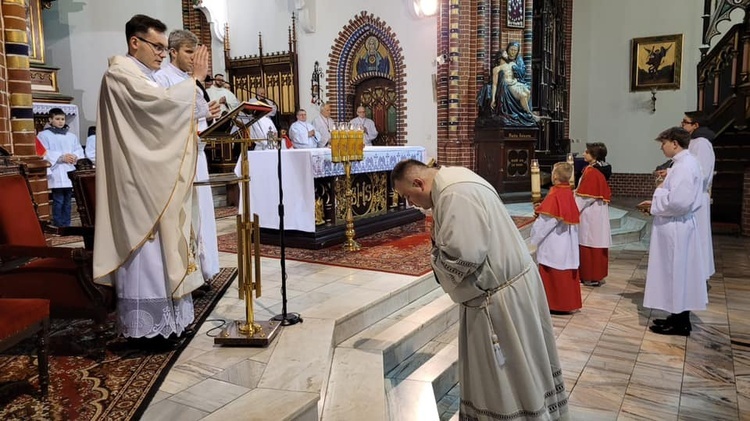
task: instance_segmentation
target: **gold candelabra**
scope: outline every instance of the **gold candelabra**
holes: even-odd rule
[[[354,194],[352,189],[351,170],[351,162],[364,160],[364,130],[360,127],[356,127],[343,124],[331,131],[331,150],[332,162],[337,163],[342,163],[344,168],[346,193],[345,194],[346,218],[345,241],[342,247],[347,251],[351,252],[361,250],[360,244],[354,240],[355,234],[353,211]]]

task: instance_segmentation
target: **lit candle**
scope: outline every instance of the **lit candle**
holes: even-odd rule
[[[575,171],[574,158],[572,153],[568,153],[567,156],[567,163],[571,165],[572,170],[571,172],[571,176],[569,181],[571,188],[575,188]]]
[[[530,164],[531,170],[531,193],[532,203],[537,203],[541,201],[541,187],[540,172],[539,163],[537,159],[532,159]]]

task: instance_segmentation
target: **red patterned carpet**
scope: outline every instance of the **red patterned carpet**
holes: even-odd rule
[[[69,244],[79,242],[83,242],[83,237],[79,236],[62,236],[51,234],[45,234],[48,246],[57,246]]]
[[[189,341],[190,337],[183,339],[175,348],[139,348],[116,336],[113,325],[108,331],[105,355],[101,362],[85,353],[94,347],[94,335],[89,321],[59,321],[52,324],[50,342],[50,392],[48,401],[43,403],[38,397],[38,378],[35,358],[30,362],[29,354],[35,355],[34,341],[26,341],[0,355],[0,420],[73,420],[80,421],[127,420],[140,418],[164,379],[167,373]],[[204,321],[236,275],[236,268],[223,268],[213,281],[211,290],[205,296],[194,299],[196,327]]]
[[[286,258],[292,260],[369,270],[417,276],[423,275],[431,270],[429,257],[431,249],[430,232],[431,218],[411,223],[368,236],[356,239],[363,248],[357,252],[346,252],[338,245],[319,250],[311,250],[296,248],[286,248]],[[225,252],[236,253],[236,244],[237,238],[235,233],[218,236],[219,250]],[[265,257],[280,258],[280,250],[278,246],[261,245],[261,255]],[[516,226],[520,228],[531,222],[534,218],[524,217],[513,217]]]

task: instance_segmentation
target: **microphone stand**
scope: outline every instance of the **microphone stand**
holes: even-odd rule
[[[285,259],[285,243],[284,220],[283,188],[282,183],[282,145],[283,139],[279,138],[278,147],[278,160],[277,169],[279,192],[279,203],[278,207],[279,219],[280,265],[281,269],[281,284],[282,306],[282,313],[273,317],[272,320],[280,322],[282,326],[290,326],[304,321],[298,313],[287,313],[287,277]]]

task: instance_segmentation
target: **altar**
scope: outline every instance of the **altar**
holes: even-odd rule
[[[345,217],[344,194],[345,190],[343,165],[332,162],[330,148],[282,150],[282,180],[285,215],[285,244],[291,247],[318,249],[344,242]],[[424,218],[422,211],[407,207],[404,199],[394,192],[389,173],[397,163],[405,159],[415,159],[426,163],[426,152],[424,147],[367,146],[364,150],[364,157],[362,161],[352,163],[353,209],[357,238]],[[261,242],[265,244],[279,244],[279,194],[277,172],[278,150],[262,150],[249,152],[251,212],[259,215],[261,231]]]

